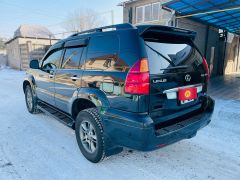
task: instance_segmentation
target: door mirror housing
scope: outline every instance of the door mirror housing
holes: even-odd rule
[[[39,68],[39,64],[38,60],[31,60],[29,66],[31,69],[39,69],[40,67]]]

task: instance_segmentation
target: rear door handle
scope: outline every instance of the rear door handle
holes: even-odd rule
[[[71,80],[74,81],[81,79],[75,75],[69,78],[73,79]]]

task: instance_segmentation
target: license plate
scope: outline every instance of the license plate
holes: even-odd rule
[[[195,87],[192,87],[188,88],[182,88],[178,90],[178,100],[182,101],[180,102],[185,102],[186,100],[186,102],[195,100],[196,98],[197,100],[197,88]]]
[[[194,101],[194,99],[190,99],[192,100],[188,100],[180,101],[181,104],[184,104]]]

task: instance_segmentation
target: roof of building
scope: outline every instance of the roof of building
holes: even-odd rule
[[[193,19],[220,29],[223,29],[229,32],[240,34],[240,0],[172,0],[162,5],[171,9],[176,10],[177,19],[178,18],[184,18],[184,17]]]
[[[128,0],[126,1],[121,2],[117,5],[120,6],[125,6],[125,4],[128,4],[133,3],[139,1],[145,1],[143,0]],[[165,3],[169,1],[170,0],[158,0],[158,2],[163,3]],[[145,0],[148,4],[149,2]],[[156,0],[156,2],[157,2],[157,1]]]
[[[129,1],[125,1],[118,4],[118,6],[125,6],[123,5],[127,4],[138,1],[139,0],[127,0]]]
[[[45,27],[40,25],[21,25],[14,33],[14,35],[12,39],[11,39],[4,43],[7,44],[8,44],[14,40],[18,38],[38,39],[53,40],[60,40],[55,38],[54,34]]]
[[[55,38],[52,32],[49,31],[48,28],[45,27],[40,25],[21,25],[14,33],[14,37],[27,37],[44,38]]]

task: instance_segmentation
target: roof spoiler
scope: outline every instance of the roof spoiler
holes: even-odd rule
[[[169,26],[153,25],[139,25],[138,27],[137,25],[138,31],[140,36],[144,37],[145,35],[150,33],[152,32],[164,34],[169,35],[174,35],[174,36],[187,38],[193,40],[194,40],[196,36],[196,32],[184,29]]]

